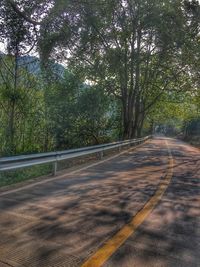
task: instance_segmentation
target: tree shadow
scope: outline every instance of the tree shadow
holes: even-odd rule
[[[112,236],[140,210],[156,190],[160,180],[164,178],[167,170],[168,154],[166,147],[161,138],[145,145],[132,153],[128,153],[114,159],[95,166],[76,174],[69,175],[64,179],[59,179],[16,192],[0,198],[0,225],[3,235],[0,241],[0,261],[5,262],[11,265],[17,263],[21,266],[56,266],[59,262],[60,266],[80,266],[81,262],[95,251],[108,239]],[[173,194],[173,200],[178,202],[183,190],[178,193],[179,180],[182,179],[182,172],[177,172],[169,191],[166,192],[170,199]],[[165,207],[159,210],[158,218],[164,218],[169,208],[171,212],[173,207],[173,201],[171,207]],[[139,238],[139,233],[152,240],[149,231],[138,232],[135,238]],[[176,169],[187,164],[176,161]],[[187,210],[183,210],[185,220],[190,220],[187,216]],[[170,223],[177,232],[177,226],[174,221]],[[192,192],[186,190],[187,194],[191,197]],[[181,161],[184,153],[179,155]],[[183,195],[183,201],[185,201],[185,192]],[[120,258],[123,259],[123,252]],[[184,219],[180,217],[180,222]],[[193,197],[195,197],[193,190]]]

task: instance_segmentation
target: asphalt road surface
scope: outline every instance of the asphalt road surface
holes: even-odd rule
[[[109,267],[195,267],[200,266],[200,150],[177,140],[159,137],[155,138],[136,148],[111,159],[102,161],[87,168],[55,178],[29,185],[19,189],[0,193],[0,267],[16,266],[21,267],[72,267],[76,266],[85,267],[96,267],[100,266]]]

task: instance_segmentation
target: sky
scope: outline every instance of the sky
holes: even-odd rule
[[[3,45],[0,41],[0,51],[3,52],[5,51],[5,48],[4,43]]]

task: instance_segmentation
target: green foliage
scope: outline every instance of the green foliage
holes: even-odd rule
[[[46,165],[41,165],[27,168],[22,170],[20,168],[20,170],[1,172],[0,175],[0,187],[6,186],[18,183],[42,176],[43,175],[47,175],[51,173],[52,171],[52,165],[50,164]]]
[[[190,125],[198,124],[198,121],[200,117],[200,112],[199,105],[200,105],[198,93],[196,94],[189,92],[184,92],[180,93],[174,92],[172,93],[168,93],[164,94],[156,104],[152,107],[150,112],[146,118],[145,123],[145,128],[149,128],[152,123],[155,131],[156,126],[169,127],[173,128],[173,132],[177,133],[181,133],[188,136],[189,132],[186,128]]]
[[[199,83],[200,51],[199,31],[200,19],[200,7],[198,1],[166,0],[141,1],[135,0],[114,0],[58,1],[37,0],[7,1],[3,0],[0,9],[0,19],[3,23],[0,27],[0,40],[7,42],[7,56],[1,57],[0,74],[0,151],[2,155],[37,152],[64,149],[111,141],[121,138],[133,138],[151,132],[156,125],[170,125],[181,130],[185,122],[199,117],[200,103]],[[28,51],[36,51],[40,54],[42,74],[38,77],[18,64],[19,56]],[[68,71],[62,77],[53,72],[54,60],[67,64]]]
[[[107,141],[112,138],[109,135],[112,129],[108,128],[109,122],[111,118],[110,101],[109,97],[105,95],[105,92],[98,86],[92,86],[94,87],[83,88],[80,96],[77,103],[78,117],[77,115],[76,133],[78,139],[83,139],[84,145],[93,144],[98,144]]]
[[[14,56],[4,57],[1,58],[0,73],[0,98],[1,112],[0,114],[1,120],[0,149],[0,153],[4,155],[17,154],[15,153],[34,151],[40,150],[34,139],[39,139],[39,133],[41,128],[35,126],[42,125],[41,117],[37,115],[42,112],[41,92],[38,88],[38,83],[35,77],[28,72],[22,67],[17,66],[17,80],[15,75],[16,67],[15,69],[16,64]]]
[[[112,140],[112,128],[115,109],[115,105],[100,86],[82,84],[73,74],[66,71],[63,78],[52,80],[51,84],[44,82],[40,77],[36,79],[35,75],[31,74],[23,67],[18,66],[17,86],[14,86],[15,82],[14,76],[11,70],[15,69],[15,61],[13,56],[8,57],[4,56],[1,60],[2,64],[0,70],[1,75],[0,96],[1,112],[0,149],[1,155],[6,155],[37,152],[66,149],[105,142]],[[4,64],[8,69],[3,68]]]

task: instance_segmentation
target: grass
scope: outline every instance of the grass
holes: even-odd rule
[[[12,185],[30,180],[32,180],[38,178],[42,176],[48,175],[52,173],[53,167],[52,162],[48,164],[38,165],[26,168],[10,171],[0,172],[0,188],[7,186]],[[81,165],[85,163],[95,159],[95,157],[93,156],[86,156],[86,157],[78,159],[70,160],[64,160],[58,163],[58,171],[61,171],[65,169],[72,168],[70,167]]]
[[[0,175],[0,187],[2,187],[14,184],[28,180],[33,179],[40,176],[50,174],[52,171],[52,164],[48,164],[44,165],[39,165],[23,169],[21,169],[10,171],[1,172]]]

